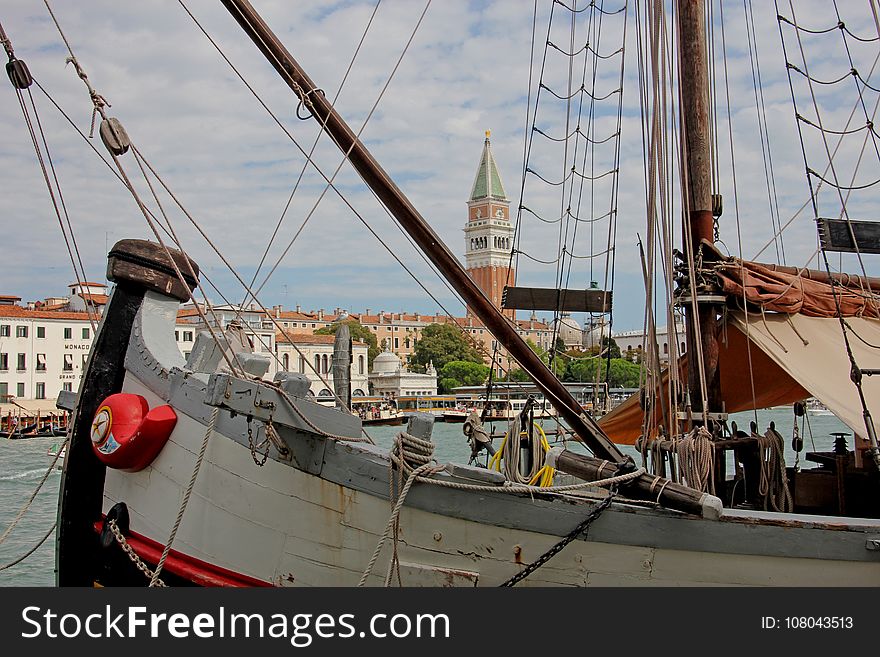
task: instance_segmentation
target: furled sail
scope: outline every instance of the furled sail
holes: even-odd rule
[[[807,269],[795,270],[732,258],[716,266],[717,277],[723,291],[732,300],[745,300],[749,303],[771,312],[794,313],[815,317],[838,317],[838,310],[842,317],[880,317],[880,299],[876,296],[880,288],[880,281],[847,274],[836,274],[834,287],[827,281],[828,274]]]

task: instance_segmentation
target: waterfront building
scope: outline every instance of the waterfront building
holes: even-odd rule
[[[335,335],[317,335],[309,333],[298,333],[288,332],[276,334],[275,339],[277,360],[275,364],[275,369],[303,374],[307,376],[311,384],[309,393],[318,398],[328,398],[333,396],[332,358]],[[352,340],[352,360],[350,375],[352,397],[363,397],[369,395],[368,346],[364,341]]]
[[[375,358],[369,377],[370,384],[374,395],[399,399],[403,397],[437,396],[437,372],[430,362],[425,373],[410,372],[404,362],[388,349]]]
[[[686,354],[686,336],[684,324],[676,322],[672,336],[666,326],[658,327],[655,334],[659,357],[662,364],[668,362],[671,352],[675,352],[674,343],[678,344],[678,355]],[[620,332],[614,332],[612,337],[620,349],[622,357],[635,361],[640,361],[645,348],[646,335],[644,330],[638,329]]]

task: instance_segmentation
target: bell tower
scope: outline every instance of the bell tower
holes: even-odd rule
[[[490,133],[487,129],[482,154],[468,202],[468,220],[464,228],[466,253],[466,268],[472,279],[495,305],[500,309],[504,286],[515,284],[515,271],[512,266],[513,228],[510,222],[509,211],[510,201],[506,196],[498,169],[491,150]],[[503,312],[512,319],[516,312],[511,309]]]

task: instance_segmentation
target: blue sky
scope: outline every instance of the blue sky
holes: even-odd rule
[[[138,146],[233,265],[249,281],[304,163],[300,152],[232,72],[176,1],[125,3],[106,1],[51,3],[82,65]],[[487,128],[506,188],[517,207],[522,180],[533,5],[529,0],[488,1],[434,0],[399,69],[362,134],[369,148],[450,248],[463,258],[466,203]],[[724,9],[737,187],[734,203],[725,106],[719,136],[720,174],[725,203],[720,235],[728,252],[753,258],[771,239],[770,207],[787,222],[809,196],[773,3],[752,3],[761,69],[763,101],[773,157],[776,198],[769,198],[764,172],[743,2],[724,2]],[[440,309],[332,192],[326,195],[260,296],[266,306],[433,313]],[[0,196],[3,200],[4,292],[30,300],[63,293],[74,276],[13,90],[5,83],[0,90]],[[120,238],[152,236],[130,196],[39,91],[33,91],[89,278],[102,280],[107,247]],[[615,329],[640,328],[645,300],[635,235],[645,235],[645,193],[635,57],[635,19],[628,18],[615,269]],[[257,8],[318,85],[334,95],[376,2],[254,1]],[[19,56],[83,131],[88,132],[92,108],[83,86],[64,61],[66,53],[41,1],[5,0],[0,18]],[[336,107],[357,132],[378,96],[425,6],[419,0],[383,0]],[[218,2],[186,3],[303,149],[310,149],[318,126],[296,119],[294,97]],[[338,188],[420,281],[454,314],[463,310],[347,166],[337,178]],[[242,288],[179,212],[172,218],[182,240],[209,278],[231,301],[243,298]],[[802,37],[813,77],[832,81],[851,68],[838,30],[823,36]],[[312,170],[305,175],[268,259],[273,263],[310,211],[324,184]],[[812,212],[808,207],[784,233],[786,264],[818,266]],[[858,97],[847,82],[819,89],[818,104],[829,127],[842,127]],[[524,217],[520,244],[536,259],[552,260],[558,248],[558,233]],[[810,29],[836,25],[834,9],[819,1],[778,4]],[[565,204],[557,191],[526,177],[524,203],[549,217]],[[535,143],[528,166],[553,180],[564,170],[557,153]],[[580,258],[570,272],[571,288],[605,277],[605,260]],[[519,284],[552,285],[557,270],[521,257]],[[607,222],[596,221],[592,236],[586,228],[577,236],[577,253],[598,252],[607,239]],[[866,7],[846,6],[856,12],[845,22],[855,35],[877,37],[877,28]],[[598,46],[603,55],[621,44],[622,16],[607,16]],[[870,190],[847,198],[853,218],[874,218],[876,193]],[[597,74],[596,93],[616,88],[620,58],[611,57]],[[340,163],[340,153],[323,138],[314,157],[329,176]],[[877,47],[849,39],[859,70],[867,78]],[[562,132],[560,107],[539,106],[538,125],[555,135]],[[880,178],[873,143],[867,143],[856,182]],[[614,129],[615,103],[596,111],[596,137]],[[538,62],[546,39],[548,11],[561,6],[542,2],[538,12]],[[824,169],[824,146],[813,133],[806,140],[813,169]],[[568,23],[555,22],[550,40],[567,48]],[[854,167],[863,141],[844,144],[843,161]],[[796,81],[799,108],[805,115],[812,107],[808,89]],[[566,70],[546,71],[548,87],[565,88]],[[608,209],[607,191],[597,188],[592,217]],[[839,197],[822,196],[821,212],[836,217]],[[759,260],[775,261],[778,245],[772,243]],[[789,57],[801,57],[795,40],[788,41]],[[858,270],[856,262],[835,259],[833,264]],[[580,25],[572,43],[581,43],[587,29]],[[130,156],[125,164],[132,175],[138,170]],[[720,25],[715,31],[720,70]],[[869,106],[878,94],[863,90]],[[608,11],[623,4],[607,0]]]

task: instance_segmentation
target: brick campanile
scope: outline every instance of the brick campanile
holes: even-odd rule
[[[492,154],[489,135],[487,130],[481,158],[467,206],[468,210],[468,220],[464,228],[466,253],[466,268],[471,277],[493,303],[500,309],[504,286],[515,284],[515,271],[512,266],[513,228],[510,222],[509,211],[510,202],[505,193],[495,160]],[[513,319],[516,311],[504,310],[505,315]]]

